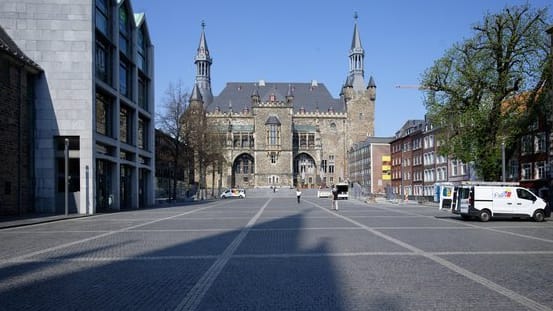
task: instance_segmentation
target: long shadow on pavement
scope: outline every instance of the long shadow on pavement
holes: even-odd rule
[[[210,268],[242,230],[218,232],[204,232],[195,235],[187,231],[150,232],[138,231],[128,231],[43,254],[31,259],[38,260],[17,264],[4,264],[0,270],[0,310],[174,310],[193,287]],[[211,283],[200,302],[197,310],[345,310],[336,270],[330,258],[323,255],[329,252],[326,241],[322,241],[310,249],[301,249],[298,241],[305,218],[301,213],[257,224],[251,229],[284,227],[298,230],[274,231],[264,231],[266,236],[248,234]],[[149,247],[160,247],[154,251],[144,253],[139,250]],[[104,245],[116,241],[116,247]],[[300,256],[306,254],[323,254],[319,256]],[[275,249],[289,255],[280,256]]]

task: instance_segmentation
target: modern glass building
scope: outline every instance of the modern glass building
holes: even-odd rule
[[[154,139],[153,48],[144,14],[134,14],[130,0],[3,0],[0,4],[0,20],[5,30],[27,56],[35,61],[44,70],[36,84],[34,107],[34,179],[35,211],[62,213],[66,206],[65,193],[67,188],[69,193],[68,208],[71,213],[92,214],[105,209],[127,209],[144,207],[154,203]],[[67,180],[65,172],[66,163],[68,169]]]

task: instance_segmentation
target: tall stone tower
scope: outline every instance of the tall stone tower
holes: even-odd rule
[[[209,52],[205,35],[205,23],[201,22],[202,30],[199,44],[195,58],[196,74],[195,83],[198,87],[205,106],[208,107],[213,101],[213,97],[211,87],[211,71],[212,59]]]
[[[345,103],[347,115],[347,136],[346,143],[348,148],[353,144],[364,140],[370,136],[374,136],[374,115],[376,95],[376,85],[372,76],[370,77],[368,85],[365,88],[364,73],[364,50],[362,46],[357,24],[357,14],[355,14],[355,20],[353,37],[349,54],[349,71],[348,76],[342,90],[341,95]]]

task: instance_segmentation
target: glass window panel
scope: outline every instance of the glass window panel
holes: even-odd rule
[[[109,22],[108,24],[109,17],[109,13],[107,0],[96,0],[96,14],[95,18],[96,24],[96,28],[101,32],[107,37],[109,36]]]

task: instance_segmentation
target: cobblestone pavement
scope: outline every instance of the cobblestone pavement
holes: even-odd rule
[[[329,210],[331,200],[305,196],[298,205],[295,197],[277,196],[207,202],[200,204],[130,211],[4,229],[0,229],[0,310],[465,310],[553,310],[553,220],[541,223],[523,220],[464,221],[449,213],[432,207],[413,204],[368,204],[353,200],[341,201],[339,213]]]

